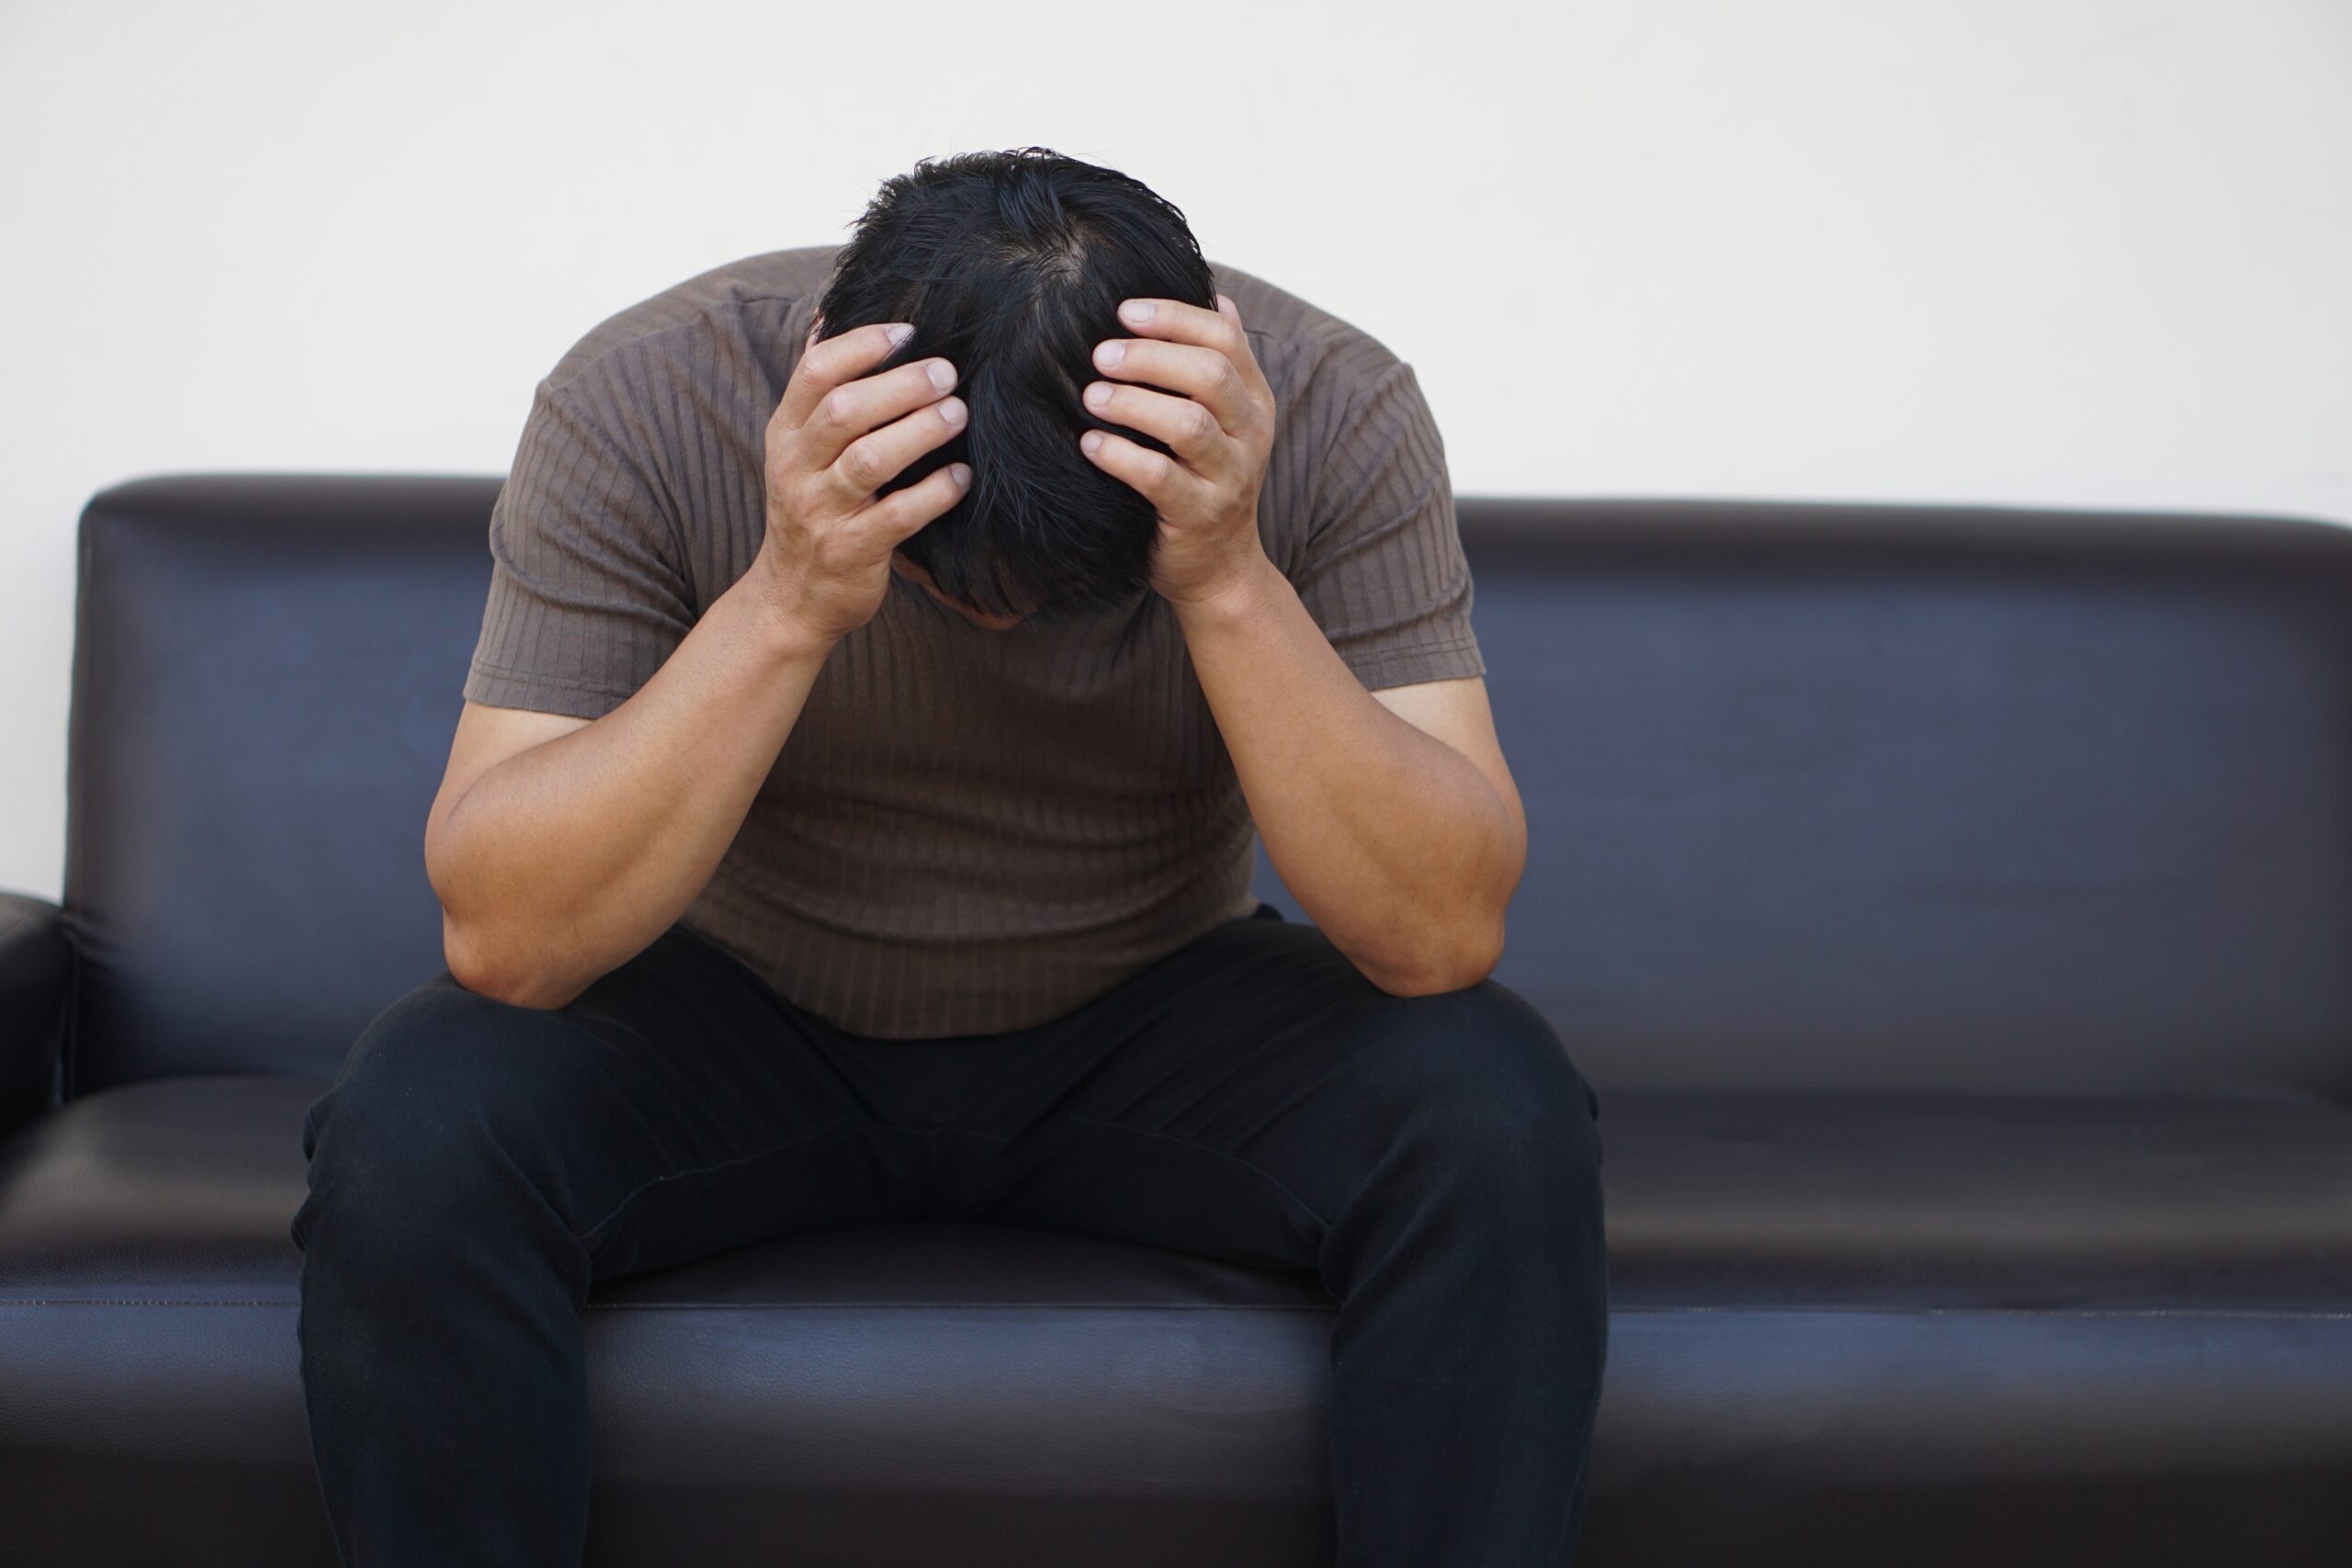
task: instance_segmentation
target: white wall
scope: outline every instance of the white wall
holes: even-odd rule
[[[2282,511],[2352,521],[2352,0],[1573,0],[1342,5],[792,4],[236,0],[215,6],[6,0],[0,7],[0,282],[6,304],[0,423],[0,887],[59,893],[74,518],[96,489],[159,470],[275,468],[503,472],[536,381],[580,333],[606,313],[721,259],[839,238],[880,179],[931,153],[1035,142],[1126,169],[1183,207],[1209,254],[1266,276],[1371,330],[1417,366],[1444,430],[1457,491],[2002,502]]]

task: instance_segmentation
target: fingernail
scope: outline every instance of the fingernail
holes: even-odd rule
[[[950,466],[950,471],[956,484],[961,489],[968,488],[972,476],[972,469],[968,464],[958,462]]]
[[[954,367],[944,360],[934,359],[928,363],[927,371],[929,378],[936,389],[944,391],[952,388],[956,380]]]
[[[966,422],[967,411],[962,400],[951,396],[936,405],[944,421],[952,426],[960,426]]]
[[[887,326],[886,330],[891,347],[895,349],[904,344],[914,330],[911,323],[894,323]]]
[[[1156,308],[1152,301],[1146,300],[1132,300],[1122,304],[1120,313],[1124,319],[1135,323],[1140,323],[1149,321],[1153,315]]]
[[[1123,361],[1125,354],[1125,344],[1115,340],[1109,340],[1098,346],[1095,355],[1095,362],[1102,368],[1108,369],[1115,367]]]

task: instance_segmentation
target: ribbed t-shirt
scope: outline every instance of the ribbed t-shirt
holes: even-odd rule
[[[1257,832],[1169,602],[1145,591],[1130,611],[1064,623],[982,627],[895,571],[879,611],[833,646],[733,842],[680,921],[733,954],[790,1002],[854,1036],[936,1039],[1016,1031],[1073,1011],[1216,925],[1250,914]],[[764,536],[764,431],[796,364],[839,246],[820,244],[755,254],[700,273],[616,313],[584,333],[539,383],[487,529],[492,566],[481,632],[462,694],[476,703],[598,718],[650,680],[708,606],[749,569]],[[1211,262],[1216,286],[1233,299],[1276,400],[1278,421],[1257,519],[1264,546],[1340,658],[1369,689],[1485,674],[1442,440],[1412,368],[1366,332],[1244,270]]]

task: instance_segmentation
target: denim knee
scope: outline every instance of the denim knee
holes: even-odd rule
[[[1363,1047],[1373,1056],[1378,1100],[1399,1134],[1429,1167],[1457,1183],[1474,1183],[1510,1208],[1528,1195],[1597,1210],[1601,1150],[1599,1095],[1576,1066],[1560,1037],[1542,1013],[1516,992],[1491,979],[1455,991],[1385,999]]]
[[[306,1111],[302,1135],[310,1190],[288,1227],[295,1243],[307,1250],[311,1230],[332,1195],[339,1213],[363,1212],[390,1224],[439,1224],[449,1216],[475,1211],[485,1180],[513,1182],[535,1098],[526,1067],[535,1055],[547,1061],[552,1036],[565,1028],[556,1014],[497,1001],[445,980],[421,985],[381,1011],[355,1041],[334,1083]]]

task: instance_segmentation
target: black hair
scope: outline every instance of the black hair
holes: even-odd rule
[[[1148,592],[1157,526],[1152,502],[1078,449],[1084,429],[1107,429],[1167,456],[1170,449],[1142,431],[1097,418],[1080,395],[1096,378],[1091,352],[1103,338],[1134,335],[1115,315],[1120,300],[1135,297],[1173,299],[1216,310],[1214,275],[1180,209],[1131,176],[1037,146],[922,159],[911,172],[887,179],[838,254],[818,306],[824,338],[876,321],[911,321],[914,333],[869,375],[937,355],[953,362],[969,417],[964,428],[877,488],[886,496],[958,459],[971,464],[972,485],[959,500],[898,547],[945,594],[982,612],[1054,622],[1120,609]]]

